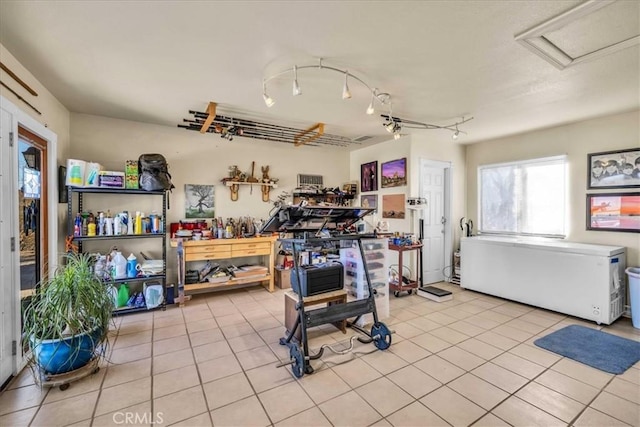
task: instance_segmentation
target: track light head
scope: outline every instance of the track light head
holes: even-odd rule
[[[457,130],[453,133],[452,138],[453,140],[457,140],[459,137],[459,131]]]
[[[271,107],[275,104],[275,102],[266,92],[264,93],[263,94],[263,99],[265,103],[266,106],[270,108]]]
[[[397,132],[395,132],[393,136],[394,140],[396,140],[400,139],[401,135],[399,131]]]
[[[346,71],[345,72],[345,78],[342,95],[342,99],[350,99],[352,96],[348,86],[348,78],[349,74],[348,70]]]
[[[395,127],[396,125],[394,121],[392,120],[391,120],[388,122],[383,124],[384,128],[390,133],[394,132]]]
[[[293,96],[297,96],[302,94],[300,87],[298,83],[297,76],[297,67],[295,64],[293,70],[294,71],[293,90],[292,89]]]
[[[366,114],[369,115],[373,115],[375,111],[374,106],[374,93],[372,93],[372,95],[370,103],[366,111]]]

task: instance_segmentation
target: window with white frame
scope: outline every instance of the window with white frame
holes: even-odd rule
[[[566,156],[558,156],[507,163],[479,166],[478,171],[479,217],[479,232],[484,233],[492,233],[560,237],[565,237],[566,203]]]

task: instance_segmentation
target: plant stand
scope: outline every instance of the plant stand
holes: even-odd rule
[[[75,370],[61,374],[47,374],[43,372],[36,376],[36,383],[42,387],[59,387],[61,391],[68,389],[71,382],[73,382],[97,373],[100,369],[98,365],[99,359],[98,357],[94,357],[84,366]],[[36,367],[35,369],[40,369]]]

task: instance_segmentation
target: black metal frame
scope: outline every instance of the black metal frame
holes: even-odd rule
[[[325,345],[315,354],[310,354],[307,333],[307,328],[354,318],[353,322],[349,320],[346,325],[363,334],[366,338],[358,337],[359,342],[370,343],[381,338],[368,332],[356,324],[363,315],[372,313],[374,322],[374,329],[382,327],[387,328],[378,319],[375,302],[375,295],[372,287],[362,243],[362,239],[376,238],[376,235],[352,235],[347,234],[323,238],[291,238],[279,239],[285,249],[292,251],[298,283],[302,283],[299,261],[301,252],[315,248],[321,247],[326,249],[346,241],[356,241],[362,258],[365,277],[368,288],[368,297],[364,299],[348,302],[344,304],[335,304],[305,312],[303,296],[299,292],[296,307],[298,315],[295,323],[287,336],[280,339],[280,345],[297,346],[297,344],[291,342],[299,327],[301,334],[301,344],[303,348],[301,371],[306,374],[311,374],[314,370],[309,361],[321,358],[325,349]],[[299,353],[297,349],[291,353]]]
[[[112,284],[128,282],[137,282],[154,280],[158,280],[162,282],[164,298],[163,303],[154,309],[166,310],[167,293],[166,268],[167,262],[166,258],[167,248],[166,230],[168,226],[167,219],[167,205],[168,197],[167,192],[163,190],[155,191],[149,191],[138,189],[126,189],[106,188],[84,187],[76,187],[68,186],[67,213],[67,229],[69,236],[72,236],[77,245],[80,254],[83,250],[83,241],[113,240],[128,239],[151,238],[162,238],[162,248],[163,270],[160,275],[153,275],[142,277],[122,279],[105,282],[107,284]],[[85,236],[73,236],[74,222],[75,217],[73,214],[73,196],[75,192],[77,194],[78,202],[78,207],[77,212],[83,212],[84,198],[85,193],[97,194],[136,195],[149,195],[162,196],[162,217],[164,221],[164,228],[165,232],[161,233],[134,235]],[[148,311],[147,307],[135,308],[117,309],[112,312],[116,315],[132,313],[142,311]]]

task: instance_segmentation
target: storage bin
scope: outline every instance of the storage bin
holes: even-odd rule
[[[640,267],[628,267],[625,271],[628,276],[630,301],[630,306],[632,319],[632,323],[634,328],[640,329]]]

